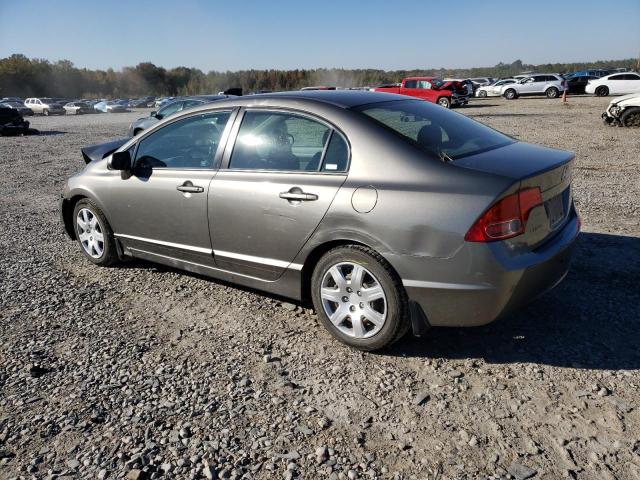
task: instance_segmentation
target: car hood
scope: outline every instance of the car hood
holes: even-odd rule
[[[87,146],[82,148],[81,151],[83,158],[87,164],[91,162],[100,160],[110,155],[127,142],[130,138],[125,138],[104,143]]]
[[[619,97],[614,99],[610,103],[610,105],[618,105],[623,104],[626,106],[640,106],[640,92],[637,92]]]

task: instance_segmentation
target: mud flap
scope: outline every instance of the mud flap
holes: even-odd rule
[[[421,306],[416,302],[412,300],[409,300],[409,310],[410,314],[412,331],[414,336],[420,337],[426,334],[431,327],[425,314]]]

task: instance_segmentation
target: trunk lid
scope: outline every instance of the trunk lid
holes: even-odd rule
[[[513,180],[513,186],[504,193],[509,195],[515,191],[539,187],[542,203],[531,210],[527,219],[524,233],[507,241],[518,246],[523,246],[530,250],[537,247],[565,225],[569,219],[572,209],[571,177],[575,157],[573,153],[519,142],[452,161],[453,165],[502,176]]]

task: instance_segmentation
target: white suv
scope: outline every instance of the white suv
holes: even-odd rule
[[[519,96],[532,95],[545,95],[549,98],[557,98],[567,87],[567,82],[563,77],[557,74],[534,74],[526,77],[516,83],[505,85],[502,89],[502,95],[509,100],[518,98]]]
[[[46,116],[55,114],[62,115],[67,114],[62,105],[49,98],[27,98],[24,103],[24,105],[32,110],[36,114],[41,114]]]

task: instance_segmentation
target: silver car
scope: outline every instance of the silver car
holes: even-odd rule
[[[235,98],[204,105],[165,119],[136,137],[83,148],[86,168],[68,180],[61,199],[61,215],[66,230],[88,260],[104,267],[134,256],[305,302],[312,302],[323,324],[338,339],[358,349],[371,350],[387,346],[409,331],[422,336],[430,326],[474,326],[489,323],[558,284],[567,273],[571,250],[581,225],[572,200],[571,179],[573,153],[521,143],[464,116],[420,100],[397,95],[355,91],[310,91]]]

